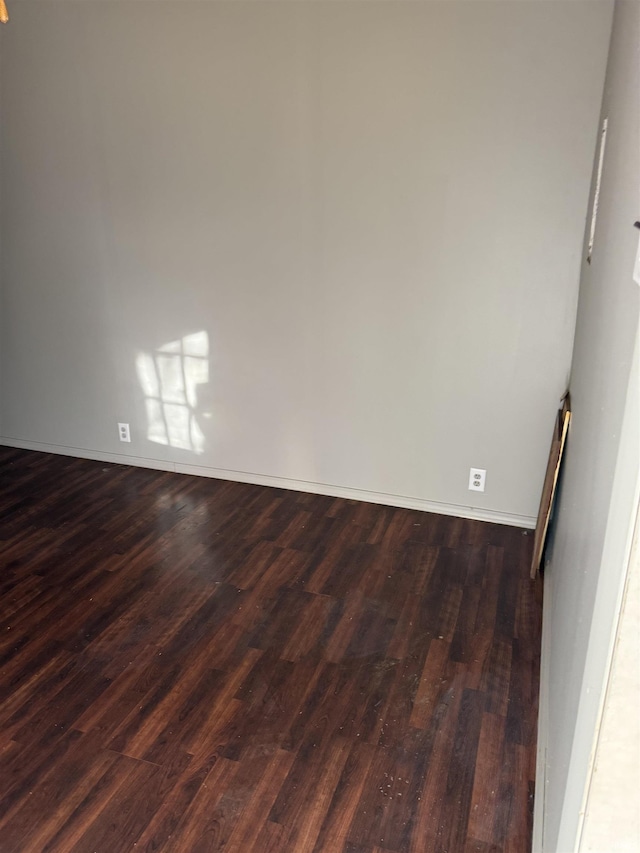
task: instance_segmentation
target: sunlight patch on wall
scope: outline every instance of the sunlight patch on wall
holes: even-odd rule
[[[207,332],[201,331],[167,343],[152,352],[140,352],[136,359],[137,374],[144,393],[147,418],[147,439],[156,443],[200,453],[204,450],[205,437],[198,423],[198,417],[207,417],[208,413],[198,411],[198,386],[209,382],[209,342]]]

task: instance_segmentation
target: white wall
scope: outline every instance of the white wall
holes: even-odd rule
[[[610,4],[563,2],[237,2],[25,2],[15,3],[1,37],[2,133],[3,441],[94,455],[129,454],[131,459],[186,470],[231,471],[248,479],[291,478],[323,491],[342,486],[397,503],[411,498],[465,514],[469,505],[530,524],[536,513],[554,413],[568,378],[575,315],[579,259],[610,24]],[[467,491],[469,466],[488,468],[486,494]],[[116,422],[131,423],[131,445],[117,442]],[[161,393],[149,371],[155,362],[164,372]]]
[[[640,705],[640,513],[636,519],[634,540],[616,638],[603,713],[593,765],[593,773],[588,793],[580,850],[586,853],[636,853],[640,848],[640,805],[637,798],[640,787],[640,716],[637,712]]]
[[[542,836],[539,847],[548,853],[572,853],[578,846],[627,567],[640,482],[640,372],[638,342],[640,289],[632,276],[640,235],[633,225],[640,215],[640,114],[638,94],[640,75],[640,2],[617,2],[601,118],[608,117],[606,150],[592,264],[583,263],[571,384],[573,411],[555,536],[546,575],[539,750],[537,832]],[[613,837],[604,853],[616,850]]]

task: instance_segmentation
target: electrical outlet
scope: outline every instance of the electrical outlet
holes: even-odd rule
[[[486,470],[482,469],[471,468],[470,472],[468,489],[472,490],[484,492],[485,488]]]
[[[123,442],[131,442],[130,433],[130,428],[128,423],[118,423],[119,439]]]

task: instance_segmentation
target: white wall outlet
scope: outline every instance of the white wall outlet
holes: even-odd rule
[[[130,428],[128,423],[118,423],[119,439],[123,442],[131,442],[130,433]]]
[[[470,471],[468,489],[472,490],[484,492],[485,488],[486,470],[484,469],[471,468]]]

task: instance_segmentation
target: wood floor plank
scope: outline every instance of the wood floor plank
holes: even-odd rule
[[[416,728],[426,728],[431,721],[434,709],[438,701],[450,688],[450,679],[453,671],[448,665],[451,659],[450,652],[450,644],[443,639],[438,638],[431,641],[417,691],[413,700],[410,720],[410,724]]]
[[[90,740],[78,744],[78,750],[71,753],[66,761],[61,762],[46,778],[42,778],[33,793],[2,827],[3,846],[12,838],[16,850],[27,849],[42,850],[46,844],[74,815],[80,813],[81,805],[90,791],[118,761],[119,757],[115,754],[99,748]]]
[[[270,813],[278,793],[288,774],[295,759],[295,753],[278,749],[274,753],[265,771],[259,781],[232,833],[226,846],[228,853],[242,853],[247,850],[257,849],[256,842],[262,828]]]
[[[315,844],[314,853],[333,849],[342,850],[347,839],[348,833],[358,807],[373,759],[377,752],[373,745],[357,741],[352,747],[346,761],[341,775],[334,789],[330,803]]]
[[[413,829],[409,847],[410,853],[420,853],[424,850],[435,851],[447,827],[442,815],[443,804],[449,795],[447,779],[454,747],[457,722],[462,698],[462,682],[455,681],[436,703],[431,715],[425,748],[427,752],[427,760],[421,792],[418,796],[413,818]]]
[[[65,811],[62,823],[57,822],[55,813],[49,807],[44,815],[46,822],[41,831],[43,843],[41,849],[44,853],[55,853],[62,850],[71,850],[93,822],[107,806],[118,789],[128,781],[130,774],[134,772],[138,765],[134,760],[114,754],[114,761],[107,765],[105,772],[94,779],[90,773],[82,779],[79,792],[83,796],[72,810]],[[16,840],[16,851],[23,850],[23,839]]]
[[[305,743],[298,752],[295,764],[281,789],[278,799],[271,810],[270,819],[285,826],[286,834],[283,839],[285,849],[300,851],[300,853],[312,853],[324,820],[330,806],[332,795],[337,785],[348,757],[351,744],[346,738],[334,738],[326,744],[324,750],[314,741],[308,751]],[[289,781],[293,778],[298,779],[293,787]],[[304,762],[297,766],[301,757]],[[300,775],[294,775],[297,769]]]
[[[484,698],[477,690],[463,689],[457,728],[454,739],[449,765],[445,791],[440,816],[441,829],[436,847],[437,853],[447,853],[447,851],[462,849],[466,841],[473,782],[484,703]]]
[[[483,713],[482,719],[469,817],[468,835],[477,840],[489,843],[494,839],[494,826],[496,822],[496,807],[501,795],[500,782],[503,770],[503,750],[505,727],[505,718],[491,713]]]
[[[0,853],[214,853],[523,853],[531,842],[540,644],[542,581],[528,581],[532,536],[513,528],[354,501],[0,447]]]
[[[227,770],[232,766],[218,755],[212,754],[203,761],[192,759],[182,774],[177,778],[173,787],[166,795],[163,802],[154,814],[135,844],[136,850],[148,853],[166,848],[172,838],[183,824],[184,819],[190,812],[192,803],[199,791],[210,792],[214,789],[219,777],[211,772],[218,763],[218,772],[222,769]]]
[[[175,853],[223,849],[223,840],[230,834],[227,824],[229,820],[234,821],[237,809],[233,803],[226,806],[219,805],[239,769],[239,765],[220,757],[215,763],[186,809],[178,818],[177,824],[173,831],[164,838],[160,849]]]

